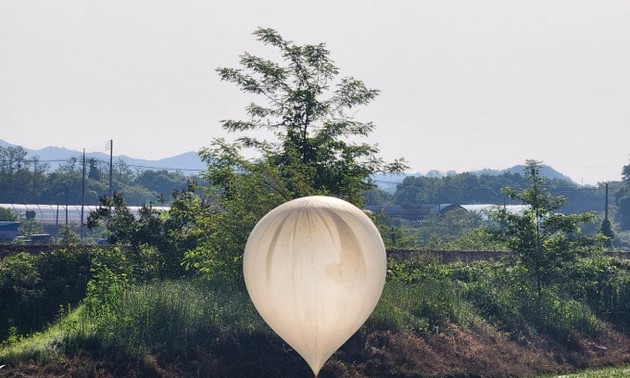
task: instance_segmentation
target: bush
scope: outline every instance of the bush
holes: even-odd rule
[[[630,330],[630,266],[627,262],[617,263],[621,266],[611,270],[612,273],[609,279],[603,284],[599,312],[601,318],[615,325],[625,331]]]
[[[473,304],[487,321],[504,331],[512,333],[516,338],[533,332],[546,334],[562,342],[568,340],[573,332],[592,335],[597,333],[603,328],[603,324],[585,302],[581,302],[570,297],[567,288],[558,286],[542,290],[540,294],[530,289],[526,279],[527,275],[522,266],[505,263],[490,263],[478,264],[475,269],[470,266],[462,266],[454,276],[459,278],[459,283],[466,291],[465,297]]]
[[[426,333],[440,330],[449,323],[464,325],[468,324],[476,319],[475,311],[463,297],[463,292],[452,280],[452,269],[445,265],[437,263],[429,259],[418,258],[402,263],[390,261],[389,278],[380,301],[369,321],[368,326],[378,329],[385,330],[408,331]]]
[[[91,309],[85,313],[87,322],[91,322],[104,345],[111,346],[129,355],[138,356],[148,353],[165,353],[170,356],[181,356],[191,353],[199,346],[211,347],[214,340],[218,340],[219,336],[248,334],[264,325],[243,289],[239,287],[198,280],[180,280],[174,281],[155,282],[127,287],[123,290],[110,290],[105,302],[95,302],[93,297],[87,298],[92,300]],[[111,287],[121,288],[118,283]]]
[[[9,329],[13,326],[18,334],[28,334],[41,329],[55,318],[62,306],[70,305],[75,306],[84,298],[87,283],[91,276],[90,268],[91,264],[90,259],[91,249],[72,248],[55,250],[37,255],[22,253],[10,256],[0,261],[0,328],[0,341],[8,336]]]
[[[576,301],[572,299],[564,298],[560,297],[556,292],[545,290],[533,307],[528,308],[531,318],[531,323],[541,331],[561,341],[569,340],[574,333],[581,333],[589,335],[594,335],[603,329],[603,325],[585,304]]]
[[[517,332],[526,327],[526,320],[525,305],[532,300],[531,294],[527,286],[522,283],[523,269],[502,262],[494,263],[485,263],[470,265],[460,265],[455,269],[454,277],[464,293],[464,297],[468,300],[487,321],[502,330],[510,332]]]

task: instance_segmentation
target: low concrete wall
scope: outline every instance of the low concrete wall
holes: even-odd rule
[[[438,262],[451,263],[459,261],[464,262],[471,262],[481,260],[497,260],[509,255],[513,252],[505,251],[461,251],[447,250],[443,251],[437,250],[413,250],[394,249],[386,251],[388,256],[395,259],[402,260],[417,257],[424,257],[433,259]],[[25,252],[35,254],[68,247],[57,245],[22,245],[0,244],[0,259],[11,254],[21,252]],[[630,259],[630,251],[607,251],[603,255],[623,259]],[[83,247],[98,248],[111,248],[111,246],[84,245],[82,246],[73,246],[69,248],[79,248]]]
[[[481,260],[498,260],[513,253],[509,251],[459,251],[447,250],[443,251],[435,250],[409,250],[395,249],[387,251],[388,256],[398,260],[402,260],[411,258],[422,257],[433,259],[440,262],[447,263],[451,263],[459,261],[464,262],[471,262]],[[607,251],[603,253],[605,256],[623,259],[630,259],[630,251]]]
[[[427,258],[444,263],[451,263],[459,261],[464,262],[471,262],[481,260],[497,260],[509,255],[512,252],[504,251],[456,251],[448,250],[444,251],[432,250],[408,250],[396,249],[387,251],[388,256],[397,260],[403,260],[413,258]]]

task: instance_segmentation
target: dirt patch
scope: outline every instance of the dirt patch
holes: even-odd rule
[[[626,364],[630,362],[630,339],[621,333],[609,330],[604,332],[597,338],[583,338],[575,335],[573,340],[564,346],[555,341],[542,338],[531,338],[523,342],[514,341],[488,326],[476,326],[467,330],[451,325],[438,334],[421,337],[416,335],[379,332],[368,335],[365,339],[366,347],[362,355],[354,354],[354,360],[348,358],[347,345],[335,356],[335,362],[327,364],[322,371],[321,377],[338,377],[339,369],[335,367],[341,364],[352,367],[347,370],[348,377],[526,377],[552,373],[564,373],[586,368]]]

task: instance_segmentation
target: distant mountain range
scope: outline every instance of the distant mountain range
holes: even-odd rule
[[[113,155],[114,163],[119,160],[123,161],[128,165],[133,168],[163,169],[171,171],[180,171],[191,174],[205,170],[206,166],[201,160],[196,152],[187,152],[182,154],[167,158],[156,160],[150,160],[133,158],[125,155]],[[37,156],[41,162],[47,162],[53,170],[62,163],[72,158],[82,158],[82,152],[59,147],[50,146],[39,150],[35,150],[24,148],[28,153],[27,157],[31,158]],[[100,152],[86,152],[86,158],[93,158],[97,160],[109,162],[110,157],[108,154]],[[0,147],[19,147],[17,145],[12,144],[0,139]]]
[[[205,170],[206,166],[201,160],[196,152],[188,152],[168,158],[156,160],[137,159],[123,155],[114,155],[114,162],[121,160],[133,168],[158,169],[165,169],[171,171],[179,171],[192,174]],[[48,163],[54,170],[58,165],[74,157],[78,158],[82,157],[82,152],[59,147],[50,146],[37,150],[25,149],[28,153],[28,157],[38,157],[40,161]],[[454,171],[442,172],[432,170],[424,174],[419,173],[397,174],[379,174],[374,177],[376,183],[381,189],[392,192],[396,190],[396,185],[409,175],[418,176],[441,177],[458,174]],[[474,174],[500,175],[506,172],[523,174],[524,165],[516,165],[509,168],[501,170],[486,169],[470,172]],[[570,178],[544,164],[540,173],[545,177],[551,179],[561,179],[573,182]],[[96,159],[100,161],[109,161],[109,155],[101,152],[86,153],[86,157]],[[0,139],[0,147],[18,147]]]

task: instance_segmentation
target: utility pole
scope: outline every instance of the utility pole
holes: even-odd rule
[[[111,199],[113,195],[112,188],[113,167],[113,140],[114,139],[110,140],[110,153],[109,172],[109,195]]]
[[[69,187],[68,189],[68,184],[66,184],[65,193],[65,225],[67,228],[68,224],[68,193]]]
[[[609,197],[608,182],[606,182],[605,185],[605,219],[608,219],[608,209]]]
[[[85,162],[86,164],[85,153],[85,148],[83,149],[82,164],[82,182],[81,203],[81,219],[80,223],[82,228],[84,225],[84,207],[85,187],[86,171],[86,167]]]

